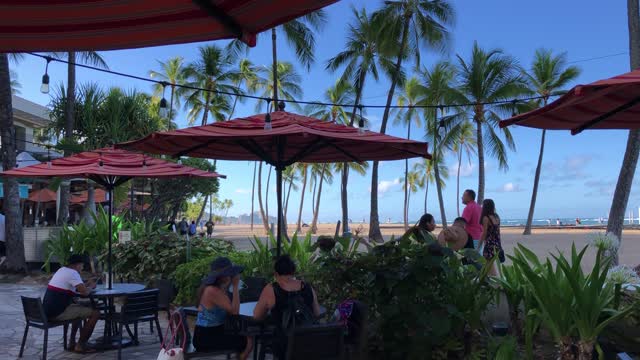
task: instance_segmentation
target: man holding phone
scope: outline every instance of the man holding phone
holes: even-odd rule
[[[100,315],[98,311],[89,307],[74,303],[74,297],[79,295],[84,296],[88,296],[95,287],[95,281],[91,281],[84,283],[80,274],[84,265],[84,258],[80,255],[71,255],[67,265],[59,269],[53,276],[49,283],[43,299],[43,305],[45,313],[49,319],[55,321],[82,320],[86,320],[84,326],[80,332],[80,337],[76,344],[75,339],[78,328],[79,321],[73,324],[69,344],[69,349],[78,352],[85,353],[94,351],[86,346]]]

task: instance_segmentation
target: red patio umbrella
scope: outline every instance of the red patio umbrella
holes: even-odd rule
[[[280,252],[282,212],[282,171],[288,166],[297,162],[318,163],[384,160],[397,160],[416,157],[429,157],[426,143],[409,140],[316,119],[283,111],[279,111],[269,114],[264,114],[201,126],[165,132],[156,132],[142,139],[117,145],[117,147],[173,156],[186,156],[227,160],[263,161],[275,167],[277,180],[278,216],[278,229],[277,233],[278,253]]]
[[[578,85],[560,98],[544,107],[522,114],[500,122],[500,127],[515,125],[552,130],[569,130],[575,135],[587,129],[635,129],[640,128],[640,69],[631,72],[585,85]]]
[[[49,202],[53,202],[57,201],[57,193],[47,188],[42,188],[44,189],[39,189],[32,191],[29,195],[28,200],[32,202],[40,202],[44,203]]]
[[[88,190],[84,190],[79,194],[71,196],[70,203],[73,204],[85,204],[88,200]],[[94,195],[95,203],[101,203],[106,202],[108,198],[106,192],[101,189],[94,189]]]
[[[112,148],[104,148],[88,152],[84,152],[64,158],[57,159],[49,162],[1,172],[0,176],[33,178],[34,177],[61,177],[65,178],[82,177],[90,179],[103,186],[107,189],[109,206],[108,227],[109,234],[112,234],[112,217],[113,211],[112,196],[114,188],[134,177],[155,178],[184,177],[202,177],[206,178],[225,177],[216,173],[209,172],[160,159],[154,158],[140,154]],[[109,275],[108,288],[112,288],[112,266],[111,262],[112,248],[112,239],[109,235],[108,254],[108,271]]]
[[[252,46],[256,45],[256,34],[331,4],[338,0],[123,0],[10,0],[0,2],[0,52],[108,50],[154,46],[224,39],[237,38]]]

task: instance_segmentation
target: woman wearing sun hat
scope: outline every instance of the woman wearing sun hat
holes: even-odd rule
[[[211,263],[211,272],[203,281],[198,294],[198,312],[193,340],[193,344],[198,352],[203,352],[225,350],[236,350],[240,360],[246,360],[252,348],[252,342],[250,338],[237,335],[225,334],[224,325],[227,314],[238,315],[240,306],[239,289],[240,274],[244,268],[240,266],[235,266],[227,257],[219,257]],[[233,285],[231,301],[227,293],[231,285]]]

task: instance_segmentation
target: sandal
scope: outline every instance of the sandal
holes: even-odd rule
[[[88,354],[97,352],[97,350],[93,348],[87,347],[83,347],[79,345],[76,345],[74,349],[71,351],[81,354]]]

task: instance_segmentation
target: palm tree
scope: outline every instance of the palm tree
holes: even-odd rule
[[[320,203],[324,181],[325,182],[331,185],[333,181],[332,164],[322,163],[324,164],[313,164],[311,167],[312,177],[312,181],[314,181],[314,189],[317,184],[317,188],[315,192],[315,202],[313,212],[313,217],[310,231],[314,235],[317,231],[317,225],[319,213]]]
[[[4,192],[3,208],[5,219],[6,258],[1,267],[12,272],[25,272],[27,268],[24,251],[23,233],[18,181],[13,178],[7,178],[3,180]],[[0,53],[0,132],[2,147],[2,161],[3,169],[8,170],[13,169],[16,165],[15,127],[13,121],[13,113],[11,93],[11,80],[9,64],[10,58],[17,62],[21,56],[13,54]]]
[[[296,232],[299,233],[301,232],[302,218],[302,213],[304,202],[306,188],[308,180],[309,164],[303,163],[299,163],[298,166],[302,179],[301,199],[300,204],[298,217],[297,222]]]
[[[451,142],[445,139],[444,142],[450,144],[448,148],[457,155],[456,194],[457,216],[460,217],[460,204],[461,200],[460,185],[460,175],[463,153],[467,156],[470,166],[471,164],[471,157],[476,154],[477,148],[477,144],[475,130],[472,123],[465,119],[455,125],[455,128],[449,131],[446,136],[451,138]]]
[[[283,223],[284,229],[283,233],[288,235],[287,224],[288,224],[287,217],[289,207],[289,202],[291,191],[298,191],[297,180],[298,182],[296,163],[284,169],[283,174],[283,180],[285,183],[285,188],[287,183],[288,183],[287,191],[284,202],[283,211]]]
[[[424,88],[416,77],[413,77],[406,81],[397,100],[397,104],[401,106],[407,106],[409,107],[398,112],[393,124],[396,125],[401,124],[407,126],[407,139],[411,139],[411,127],[412,123],[419,127],[423,124],[419,113],[419,109],[415,108],[421,101],[424,94]],[[409,174],[409,170],[408,159],[405,159],[404,192],[404,225],[405,231],[409,228],[408,219],[409,197],[409,187],[406,182],[410,179]]]
[[[640,129],[635,129],[629,131],[625,153],[614,193],[609,215],[607,227],[607,231],[612,233],[622,240],[622,230],[624,222],[624,218],[627,207],[635,172],[640,154]],[[629,34],[630,60],[631,70],[640,68],[640,8],[638,0],[627,0],[627,10]],[[616,252],[614,259],[616,265],[618,262],[618,253]]]
[[[415,64],[420,64],[420,45],[431,49],[443,50],[449,45],[449,33],[447,27],[454,21],[454,10],[446,0],[399,0],[397,1],[386,1],[385,6],[374,14],[374,22],[380,25],[381,37],[398,41],[395,64],[392,72],[390,88],[388,92],[386,105],[383,115],[380,132],[385,133],[396,86],[403,81],[402,63],[406,56],[411,55],[415,57]],[[379,226],[378,201],[378,162],[374,160],[372,168],[371,199],[371,206],[369,234],[370,239],[382,241],[382,236]]]
[[[455,92],[452,88],[455,77],[455,69],[449,62],[437,62],[431,70],[424,68],[420,71],[421,79],[424,84],[423,91],[425,95],[421,104],[434,106],[434,105],[450,103],[455,100]],[[431,107],[424,110],[426,124],[426,132],[433,145],[433,161],[437,163],[443,163],[443,151],[447,146],[440,131],[444,127],[449,123],[448,130],[451,131],[451,125],[453,118],[448,121],[444,118],[446,109],[442,108],[439,115],[438,108]],[[437,179],[440,179],[440,166],[433,166],[436,188],[438,196],[442,224],[446,229],[447,225],[441,182]]]
[[[216,93],[216,91],[222,91],[230,93],[235,93],[239,91],[232,83],[236,58],[232,52],[226,51],[216,45],[199,46],[199,59],[191,63],[185,68],[184,73],[186,80],[186,85],[207,90],[195,90],[187,89],[184,95],[186,99],[186,106],[190,107],[189,111],[191,121],[202,113],[202,118],[201,125],[206,125],[210,114],[216,118],[216,122],[226,119],[225,110],[228,114],[230,107],[230,99],[228,95]]]
[[[435,161],[433,160],[423,159],[423,160],[413,165],[413,171],[422,174],[420,182],[425,189],[424,206],[424,213],[428,213],[428,202],[429,184],[436,184],[436,178],[434,168]],[[448,169],[441,159],[440,157],[438,161],[439,175],[440,173],[439,181],[441,188],[445,188],[446,184],[445,180],[448,179],[449,174]]]
[[[515,151],[515,143],[508,127],[501,130],[506,142],[506,146],[496,130],[500,118],[499,113],[513,110],[512,105],[494,106],[489,107],[482,104],[487,102],[504,101],[512,99],[529,92],[528,88],[518,72],[516,60],[505,54],[499,49],[483,50],[476,42],[473,47],[471,58],[467,61],[457,54],[458,62],[459,102],[476,104],[467,109],[476,126],[476,135],[478,151],[478,163],[479,179],[477,201],[483,202],[485,189],[485,144],[488,148],[488,152],[498,159],[499,169],[508,170],[507,147]]]
[[[425,179],[420,172],[416,171],[407,172],[407,177],[402,179],[403,184],[403,188],[405,188],[405,191],[408,195],[410,201],[410,195],[417,192],[420,188],[424,187],[424,183]],[[408,216],[408,205],[405,211],[405,216]]]
[[[561,53],[555,56],[551,50],[543,49],[538,49],[535,54],[531,70],[529,72],[523,71],[523,75],[527,82],[532,92],[542,97],[539,102],[539,106],[546,106],[548,101],[549,97],[556,94],[579,76],[580,72],[579,68],[575,66],[567,66],[567,58],[566,53]],[[542,129],[540,148],[535,174],[531,201],[526,224],[523,235],[530,235],[534,213],[543,158],[545,142],[546,130]]]
[[[353,102],[354,90],[350,83],[343,81],[340,78],[335,84],[325,91],[324,98],[323,100],[334,105],[320,105],[312,104],[305,107],[304,113],[311,117],[317,118],[323,120],[341,124],[348,124],[353,113],[344,108],[341,104],[349,104]]]
[[[382,39],[379,35],[379,28],[372,20],[364,8],[359,11],[352,7],[352,12],[355,19],[353,23],[349,25],[345,49],[327,62],[326,68],[334,73],[339,67],[346,66],[340,80],[354,84],[355,92],[355,100],[348,125],[353,127],[358,107],[360,103],[366,79],[370,74],[377,82],[379,78],[379,65],[386,70],[393,69],[393,64],[384,55],[392,51],[385,52]],[[349,227],[347,183],[350,166],[344,164],[338,168],[342,168],[341,187],[341,200],[343,233],[347,232]]]
[[[277,81],[277,88],[281,98],[287,100],[292,100],[299,99],[303,94],[303,90],[301,86],[302,78],[291,62],[278,62]],[[275,93],[274,88],[274,82],[273,71],[267,67],[261,66],[256,71],[258,75],[255,81],[255,88],[263,91],[259,95],[264,98],[273,98]],[[256,105],[256,111],[259,112],[263,104],[259,101]],[[270,109],[267,111],[275,111],[274,103],[270,101]],[[299,105],[293,104],[297,107]]]
[[[257,77],[256,68],[250,60],[245,58],[240,61],[237,72],[232,75],[234,85],[238,88],[243,85],[249,93],[254,93],[256,90],[257,83],[256,85]],[[238,95],[234,98],[233,106],[229,114],[229,121],[233,116],[238,100],[242,102],[244,98]]]
[[[12,95],[16,95],[20,94],[20,90],[22,87],[18,80],[17,79],[18,75],[15,71],[11,70],[10,71],[10,83],[11,93]]]
[[[174,96],[176,91],[176,86],[185,84],[185,74],[184,59],[179,56],[171,58],[167,62],[158,61],[161,71],[150,70],[150,78],[155,78],[168,83],[171,88],[170,99],[169,104],[170,108],[168,117],[171,119],[173,114],[173,107],[179,108],[181,104],[180,96]],[[164,86],[160,84],[154,84],[154,95],[160,97],[164,95]]]
[[[97,52],[93,51],[77,52],[71,51],[67,53],[54,53],[53,55],[57,57],[62,57],[66,56],[68,63],[68,71],[65,118],[65,122],[64,141],[69,144],[73,141],[73,136],[75,120],[74,116],[75,112],[76,84],[76,62],[78,58],[83,63],[108,69],[106,62]],[[60,191],[60,212],[59,223],[63,224],[67,222],[69,214],[69,202],[70,198],[69,185],[63,181]],[[64,156],[71,156],[71,151],[65,149]]]

